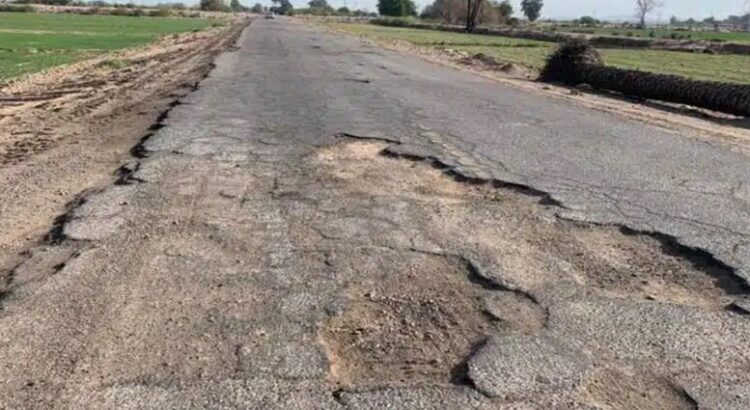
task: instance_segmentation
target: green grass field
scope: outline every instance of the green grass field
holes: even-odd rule
[[[466,34],[362,24],[329,23],[331,27],[362,35],[385,40],[398,40],[407,41],[417,45],[447,48],[464,51],[472,54],[481,53],[491,56],[500,61],[509,62],[537,70],[542,68],[548,55],[555,47],[554,43],[499,37]],[[656,73],[680,75],[695,79],[750,84],[750,56],[738,55],[720,55],[674,52],[654,50],[612,49],[600,49],[606,63],[613,66],[630,69],[637,69]]]
[[[593,34],[609,36],[609,35],[642,37],[650,37],[652,32],[654,38],[663,38],[667,39],[671,38],[715,41],[750,42],[750,33],[744,32],[725,32],[703,31],[671,30],[651,30],[612,28],[603,28],[565,27],[557,27],[556,30],[563,33],[567,32]]]
[[[111,51],[143,45],[157,39],[163,35],[202,29],[210,26],[215,22],[205,19],[192,19],[98,15],[91,15],[16,13],[0,13],[0,83],[24,74],[38,71],[59,65],[70,63]]]

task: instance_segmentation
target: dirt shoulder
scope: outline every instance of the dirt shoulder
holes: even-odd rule
[[[547,84],[535,81],[537,74],[530,70],[513,64],[487,60],[481,55],[473,56],[461,51],[447,48],[443,49],[427,46],[419,46],[406,41],[388,40],[358,35],[314,21],[305,20],[304,23],[320,25],[330,32],[359,38],[364,43],[373,44],[386,49],[422,58],[432,62],[448,66],[531,92],[598,110],[617,114],[662,128],[681,135],[700,139],[710,143],[722,144],[735,151],[750,155],[750,121],[685,106],[650,102],[633,102],[616,95]]]
[[[215,56],[232,46],[248,21],[236,21],[229,25],[199,32],[171,36],[145,47],[116,53],[27,77],[0,89],[0,233],[0,283],[7,280],[6,276],[24,249],[44,238],[57,217],[65,212],[66,204],[74,201],[79,193],[109,184],[118,177],[111,172],[131,157],[130,149],[152,130],[161,115],[195,87],[211,70]]]

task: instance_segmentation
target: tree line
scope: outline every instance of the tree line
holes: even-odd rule
[[[498,1],[494,0],[434,0],[434,2],[426,7],[419,16],[424,19],[441,20],[450,24],[465,24],[467,31],[471,32],[479,24],[504,24],[516,22],[513,17],[514,9],[509,0]],[[400,17],[417,15],[416,6],[412,0],[378,0],[378,13],[383,16]],[[529,21],[535,21],[540,17],[543,6],[543,0],[521,0],[521,10]]]

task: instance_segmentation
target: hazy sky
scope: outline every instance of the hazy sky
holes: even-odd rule
[[[629,19],[633,17],[635,0],[544,0],[543,17],[560,18],[571,18],[583,15],[595,15],[599,18],[622,19]],[[695,17],[702,18],[713,16],[721,18],[731,14],[743,14],[745,7],[746,0],[664,0],[665,6],[656,12],[653,17],[657,18],[660,14],[663,20],[668,20],[670,16],[675,15],[681,18]],[[367,8],[372,11],[376,9],[377,0],[328,0],[332,6],[339,7],[346,3],[351,8]],[[420,9],[433,0],[415,0]],[[306,6],[306,0],[291,0],[295,6]],[[511,0],[519,14],[521,0]],[[254,4],[256,0],[240,0],[244,3]],[[270,4],[270,0],[260,0],[260,2]]]

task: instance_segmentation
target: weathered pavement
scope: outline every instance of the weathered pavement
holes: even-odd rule
[[[748,270],[748,161],[739,154],[612,116],[526,95],[493,83],[283,21],[255,21],[239,41],[240,50],[220,57],[212,75],[168,114],[162,128],[132,151],[139,157],[122,168],[117,184],[84,194],[51,232],[48,244],[29,252],[27,260],[15,269],[11,289],[3,294],[0,318],[0,408],[257,408],[261,409],[464,408],[509,409],[558,408],[744,409],[750,407],[750,322],[743,309]]]

